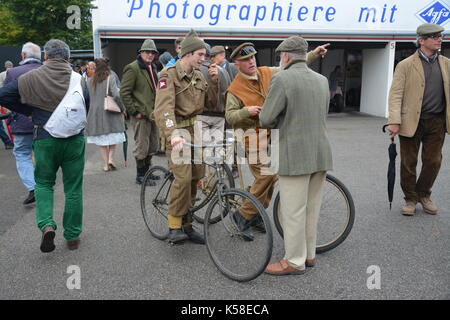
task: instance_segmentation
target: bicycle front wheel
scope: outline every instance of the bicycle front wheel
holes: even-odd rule
[[[251,194],[245,191],[237,189],[230,189],[223,192],[222,198],[215,197],[210,204],[205,217],[204,230],[207,248],[210,256],[214,263],[221,272],[230,279],[242,282],[251,280],[256,278],[264,271],[270,260],[272,254],[273,240],[272,231],[268,216],[262,204]],[[250,202],[256,209],[262,221],[265,231],[251,227],[250,229],[253,234],[253,241],[248,241],[239,230],[233,217],[242,206],[244,202],[246,203]],[[210,223],[210,216],[217,216],[221,219],[216,223]]]
[[[170,201],[170,190],[173,180],[173,175],[168,170],[163,167],[157,166],[152,166],[147,172],[142,183],[140,200],[141,204],[141,209],[145,224],[152,235],[158,239],[165,240],[168,236],[169,231],[168,227],[167,214]],[[160,178],[157,180],[152,180],[157,184],[154,186],[148,185],[148,181],[156,176]]]
[[[317,228],[317,236],[316,253],[323,253],[336,247],[342,243],[348,236],[353,226],[355,217],[355,209],[353,200],[350,193],[343,183],[333,176],[327,174]],[[275,225],[280,235],[283,237],[283,232],[279,217],[280,211],[280,194],[278,193],[275,200],[273,214]]]
[[[196,198],[194,200],[194,205],[191,209],[194,219],[203,225],[205,217],[206,213],[206,210],[200,210],[212,199],[216,193],[216,187],[218,182],[217,171],[211,171],[210,174],[206,174],[204,178],[200,180],[198,185]],[[229,188],[235,188],[235,182],[231,170],[227,164],[222,164],[219,169],[219,173],[221,176],[225,184]],[[220,215],[218,216],[212,215],[210,218],[210,223],[216,223],[221,219]]]

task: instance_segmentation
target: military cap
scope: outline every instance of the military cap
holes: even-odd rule
[[[254,48],[254,44],[249,42],[247,42],[240,45],[236,48],[234,50],[230,56],[231,60],[244,60],[253,56],[257,53],[256,49]]]
[[[303,38],[299,36],[291,36],[283,41],[276,49],[275,52],[306,52],[308,48],[308,42]]]
[[[158,52],[158,51],[154,42],[152,39],[146,39],[142,45],[140,50],[139,51],[139,52],[144,51],[149,51]]]
[[[422,36],[429,35],[442,32],[445,30],[443,27],[436,24],[430,23],[420,25],[417,29],[417,34],[418,36]]]
[[[222,46],[214,46],[213,48],[212,46],[211,52],[211,56],[214,56],[221,53],[225,53],[225,48]]]
[[[193,52],[200,49],[206,49],[205,42],[201,39],[198,36],[196,32],[195,32],[192,28],[190,32],[189,32],[181,43],[181,51],[180,53],[182,57],[188,53]]]

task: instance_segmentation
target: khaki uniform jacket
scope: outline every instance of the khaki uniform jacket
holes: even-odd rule
[[[419,123],[422,105],[422,101],[425,88],[425,77],[422,63],[418,50],[417,52],[399,63],[396,68],[389,94],[389,111],[388,124],[400,124],[400,128],[399,135],[407,137],[412,137],[415,133]],[[450,90],[449,78],[450,64],[450,59],[442,56],[438,57],[442,75],[446,102],[447,132],[450,132]]]
[[[310,174],[321,171],[332,170],[332,155],[326,125],[329,103],[329,87],[327,78],[309,69],[304,62],[294,62],[284,70],[273,76],[268,94],[259,117],[263,128],[279,129],[279,169],[278,174],[292,176]]]
[[[182,68],[180,59],[176,64],[161,71],[155,103],[155,120],[157,125],[165,137],[169,139],[175,129],[190,126],[194,124],[195,116],[201,114],[204,110],[204,108],[208,109],[216,107],[218,87],[216,83],[211,83],[209,87],[200,70],[194,69],[191,79]]]
[[[235,128],[242,128],[247,129],[252,128],[256,128],[260,127],[259,121],[256,117],[252,117],[248,111],[244,104],[239,98],[228,92],[226,100],[226,112],[225,114],[227,122]],[[307,58],[307,65],[311,64],[316,58],[313,52],[309,52]],[[270,67],[273,76],[281,70],[279,67]]]
[[[125,66],[123,73],[120,92],[121,98],[130,116],[140,113],[147,118],[150,119],[154,110],[155,96],[156,92],[149,73],[145,65],[137,60]],[[153,72],[155,77],[154,81],[158,84],[158,80],[156,70],[152,64]]]

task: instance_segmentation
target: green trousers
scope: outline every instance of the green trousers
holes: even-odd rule
[[[77,239],[82,230],[83,202],[83,195],[82,191],[84,166],[85,160],[85,141],[83,136],[76,136],[65,139],[50,138],[37,140],[33,141],[33,148],[35,159],[35,178],[36,216],[38,228],[42,230],[47,226],[52,226],[56,231],[56,224],[53,218],[54,194],[54,188],[57,172],[61,166],[65,197],[65,203],[63,219],[64,237],[67,241],[73,241]]]

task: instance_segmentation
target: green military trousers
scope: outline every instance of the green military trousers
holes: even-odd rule
[[[56,224],[53,218],[54,194],[54,188],[57,172],[61,166],[65,197],[65,204],[63,218],[64,238],[68,241],[73,241],[77,239],[82,230],[83,202],[83,194],[82,190],[84,165],[85,161],[85,141],[83,136],[74,136],[69,138],[63,139],[50,138],[35,140],[33,143],[33,148],[35,159],[35,176],[36,184],[35,188],[36,206],[36,217],[38,229],[42,230],[47,226],[52,226],[56,231]]]

